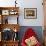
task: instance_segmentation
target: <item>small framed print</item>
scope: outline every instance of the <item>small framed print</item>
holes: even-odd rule
[[[10,15],[14,15],[14,11],[13,13],[11,10]]]
[[[2,10],[2,15],[9,15],[9,10]]]
[[[10,15],[16,15],[18,13],[16,11],[12,12],[11,10]]]
[[[16,15],[17,14],[17,10],[16,12],[13,8],[13,10],[10,10],[9,13],[11,15]]]
[[[37,8],[24,8],[24,18],[27,19],[36,19],[37,17]]]

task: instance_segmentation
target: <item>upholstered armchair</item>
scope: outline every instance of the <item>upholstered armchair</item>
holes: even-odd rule
[[[28,28],[25,33],[23,38],[22,39],[21,46],[41,46],[41,45],[38,39],[37,40],[37,35],[32,28]]]

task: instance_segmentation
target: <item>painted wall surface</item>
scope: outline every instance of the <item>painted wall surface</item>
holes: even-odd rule
[[[44,1],[40,0],[17,0],[17,4],[18,2],[17,6],[21,9],[19,9],[19,24],[22,26],[43,26],[44,23],[43,22],[44,18],[43,13],[43,9],[42,2]],[[37,8],[37,19],[24,19],[24,8]],[[6,7],[15,6],[15,5],[14,1],[16,0],[0,0],[0,7],[4,7],[5,6]],[[12,18],[11,16],[10,18]],[[14,20],[13,22],[15,22]],[[10,19],[9,18],[9,20],[10,20]]]

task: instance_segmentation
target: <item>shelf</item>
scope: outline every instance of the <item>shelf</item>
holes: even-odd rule
[[[20,41],[18,40],[14,40],[16,41],[9,40],[11,41],[2,41],[5,43],[13,43],[14,42],[15,43]]]
[[[1,17],[0,18],[1,23],[0,24],[9,24],[10,21],[11,21],[11,23],[10,24],[12,24],[12,22],[14,20],[10,19],[10,21],[9,21],[9,16],[12,17],[14,16],[16,18],[16,20],[14,19],[15,21],[14,21],[15,23],[13,23],[13,24],[18,24],[18,16],[19,16],[19,7],[0,7],[0,15]],[[12,20],[12,21],[11,20]]]
[[[18,42],[20,41],[18,40],[18,31],[19,31],[20,27],[18,23],[18,17],[19,17],[19,7],[0,7],[0,31],[1,33],[0,33],[0,37],[2,37],[0,38],[0,42],[1,43],[0,46],[18,46]],[[5,35],[7,35],[7,39]],[[5,31],[6,31],[6,34],[5,34]],[[14,21],[14,24],[13,21]],[[11,18],[10,17],[11,17]],[[16,18],[16,19],[15,18]],[[10,30],[9,30],[10,29]],[[13,31],[13,32],[12,31]],[[8,33],[7,32],[8,32]],[[12,33],[11,33],[12,32]],[[4,34],[5,34],[5,35]],[[16,37],[15,37],[16,36]],[[6,39],[5,38],[6,38]],[[14,40],[15,39],[15,40]],[[8,41],[7,41],[8,40]]]
[[[18,24],[18,16],[14,16],[10,15],[12,16],[2,16],[2,24]]]
[[[20,28],[19,24],[0,24],[1,30],[1,31],[6,28],[12,29],[14,31],[15,28],[18,32]]]
[[[10,13],[12,14],[13,13],[13,15],[17,15],[15,14],[16,12],[18,16],[19,7],[0,7],[0,14],[5,15],[6,13],[6,15],[10,15]],[[3,13],[4,14],[2,14],[2,13]],[[12,12],[12,13],[11,13],[11,12]]]

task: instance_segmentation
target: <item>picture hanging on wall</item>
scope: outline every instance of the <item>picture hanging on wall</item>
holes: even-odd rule
[[[24,18],[27,19],[36,19],[37,17],[37,8],[24,8]]]

